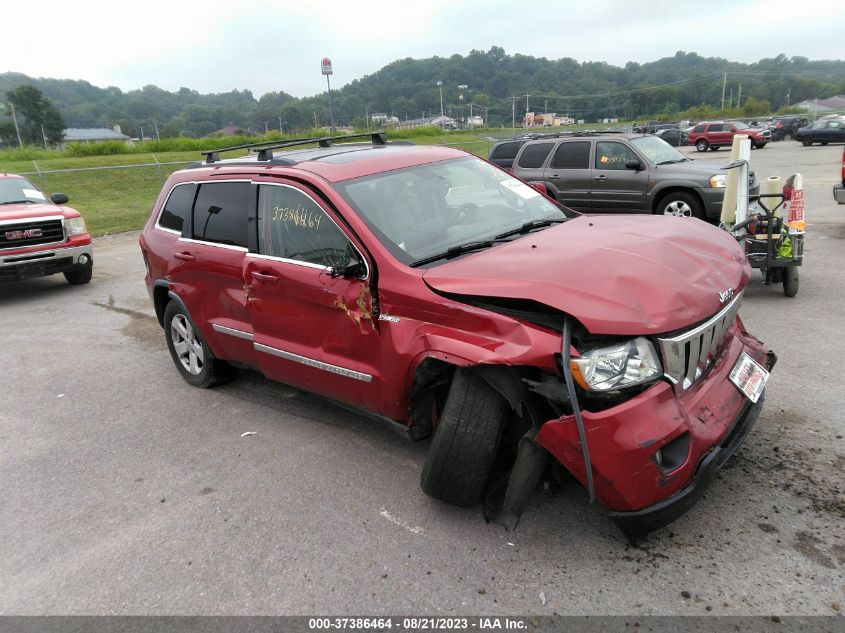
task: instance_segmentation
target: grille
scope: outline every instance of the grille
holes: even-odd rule
[[[657,338],[663,361],[664,374],[675,386],[676,392],[682,392],[689,388],[703,374],[717,354],[727,331],[735,320],[741,303],[742,293],[739,293],[733,301],[704,323],[690,330],[671,337]]]
[[[0,249],[12,249],[60,242],[64,241],[64,226],[61,218],[54,218],[46,219],[40,218],[31,220],[14,221],[0,224]]]

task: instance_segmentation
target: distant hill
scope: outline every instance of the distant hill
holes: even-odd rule
[[[365,126],[366,114],[380,111],[404,119],[440,113],[440,92],[436,81],[443,81],[443,112],[459,118],[468,116],[470,106],[491,124],[509,126],[514,114],[518,122],[525,111],[554,112],[592,121],[603,117],[646,118],[673,113],[704,104],[716,107],[721,106],[723,79],[727,71],[725,101],[739,99],[769,106],[771,112],[788,103],[845,93],[845,61],[778,56],[748,65],[679,51],[674,56],[643,64],[630,62],[621,68],[601,62],[579,62],[570,58],[551,60],[518,54],[509,55],[499,46],[486,51],[473,50],[467,55],[398,60],[333,92],[335,123]],[[247,90],[205,95],[184,87],[172,93],[151,85],[126,93],[115,87],[99,88],[85,81],[29,77],[13,72],[0,74],[0,102],[8,90],[25,83],[37,86],[61,112],[68,127],[111,127],[117,124],[130,136],[154,136],[156,126],[161,136],[203,136],[231,125],[260,132],[282,126],[286,131],[328,124],[326,94],[298,99],[284,92],[284,86],[257,99]]]

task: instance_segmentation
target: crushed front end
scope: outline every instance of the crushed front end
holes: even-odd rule
[[[642,353],[653,355],[660,377],[623,391],[608,392],[603,400],[586,382],[581,369],[586,361],[575,353],[570,360],[564,348],[562,370],[569,384],[579,385],[569,392],[572,413],[544,422],[534,440],[556,458],[609,510],[614,521],[632,541],[677,519],[688,510],[725,461],[738,449],[759,413],[763,400],[762,387],[749,398],[731,381],[731,375],[747,355],[768,372],[775,364],[774,354],[746,331],[737,313],[742,299],[741,293],[710,318],[683,331],[635,339],[628,357],[639,363],[637,348],[645,348]],[[576,338],[572,342],[573,351],[585,345]]]

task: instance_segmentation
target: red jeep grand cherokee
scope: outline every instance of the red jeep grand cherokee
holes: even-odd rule
[[[41,191],[24,177],[0,172],[0,281],[12,280],[49,275],[62,272],[68,282],[75,285],[89,282],[92,276],[93,262],[93,245],[83,219],[78,212],[63,205],[69,200],[65,194],[54,193],[49,201]]]
[[[456,149],[389,144],[377,133],[370,143],[332,144],[333,138],[319,139],[319,146],[276,154],[272,150],[306,142],[252,146],[258,153],[225,161],[210,151],[205,161],[173,174],[162,189],[140,239],[149,291],[177,369],[189,383],[206,388],[225,377],[231,364],[255,368],[271,378],[353,406],[414,439],[434,435],[420,480],[423,491],[439,499],[467,506],[485,497],[501,524],[515,526],[545,468],[558,460],[597,497],[628,536],[634,539],[682,515],[743,440],[762,406],[762,390],[775,356],[746,330],[737,314],[750,269],[732,236],[702,222],[672,217],[583,216],[562,207],[492,164]]]

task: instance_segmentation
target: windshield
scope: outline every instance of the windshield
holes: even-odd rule
[[[659,137],[650,135],[632,139],[631,144],[650,162],[657,165],[688,161],[690,159]]]
[[[400,262],[410,264],[473,242],[492,240],[504,233],[518,229],[528,223],[550,220],[559,221],[567,218],[563,208],[548,200],[534,189],[506,172],[476,157],[467,157],[378,174],[340,183],[336,187],[378,238]]]
[[[0,178],[0,204],[31,203],[35,204],[46,202],[46,196],[25,178],[14,178]]]
[[[742,122],[738,121],[733,123],[734,128],[735,130],[739,130],[750,129],[750,126]]]

